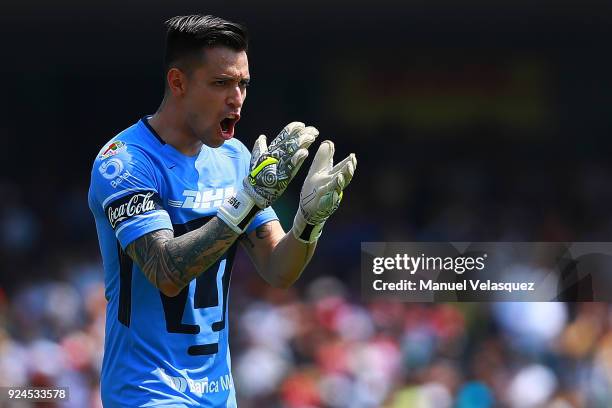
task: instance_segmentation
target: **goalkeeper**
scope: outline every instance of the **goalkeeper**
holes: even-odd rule
[[[251,152],[233,136],[241,112],[250,78],[248,66],[246,30],[240,25],[210,16],[193,15],[174,17],[166,22],[165,93],[158,111],[119,133],[102,148],[94,162],[88,199],[95,220],[104,264],[107,305],[105,348],[101,379],[102,400],[105,407],[235,407],[236,403],[228,345],[227,303],[232,264],[238,242],[246,250],[258,271],[267,282],[277,287],[288,287],[298,278],[311,257],[325,222],[337,208],[356,168],[356,157],[352,154],[337,164],[333,164],[334,144],[327,140],[320,144],[303,185],[292,230],[285,234],[271,206],[282,194],[308,155],[308,149],[318,135],[317,129],[299,122],[290,123],[269,144],[265,136],[258,137]]]

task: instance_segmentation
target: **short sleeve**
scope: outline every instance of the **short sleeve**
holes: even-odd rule
[[[115,140],[103,149],[94,163],[91,178],[91,189],[97,206],[103,211],[106,218],[123,248],[136,239],[150,232],[161,229],[173,229],[169,215],[163,207],[158,184],[156,180],[154,167],[144,151],[137,146],[128,145],[121,141]]]
[[[272,207],[270,206],[261,211],[259,211],[247,228],[245,233],[248,234],[253,231],[258,227],[269,222],[274,220],[278,220],[278,217]]]

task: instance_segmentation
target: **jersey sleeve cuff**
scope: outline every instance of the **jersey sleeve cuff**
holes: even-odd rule
[[[124,250],[133,241],[148,233],[158,230],[165,229],[173,230],[172,224],[169,216],[167,212],[162,210],[139,216],[120,226],[115,232],[116,236]]]
[[[262,210],[257,214],[253,220],[249,225],[245,231],[246,234],[248,234],[255,230],[258,227],[271,221],[277,220],[279,219],[277,215],[271,206],[269,206]]]

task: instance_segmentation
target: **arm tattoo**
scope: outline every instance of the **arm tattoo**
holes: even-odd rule
[[[271,233],[271,227],[270,225],[266,223],[256,228],[255,233],[257,238],[260,239],[264,239],[268,237]],[[255,244],[253,242],[249,237],[247,234],[243,234],[239,239],[246,243],[251,249],[255,248]]]
[[[256,237],[259,239],[264,239],[268,237],[271,233],[271,226],[267,223],[262,225],[261,225],[256,228]]]
[[[248,236],[247,234],[242,234],[239,239],[247,244],[248,244],[251,249],[255,248],[255,246],[254,244]]]
[[[180,290],[201,273],[210,267],[234,242],[238,236],[223,221],[214,218],[202,227],[175,238],[171,230],[160,230],[149,233],[132,242],[126,249],[127,254],[134,260],[149,280],[159,289]]]

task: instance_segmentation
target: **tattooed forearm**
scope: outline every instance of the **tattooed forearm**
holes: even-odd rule
[[[200,273],[216,262],[219,258],[234,242],[239,236],[234,232],[222,221],[217,218],[214,218],[202,227],[167,242],[166,249],[172,263],[178,273],[173,275],[181,284],[185,285]]]
[[[198,229],[175,238],[171,230],[160,230],[147,234],[127,246],[126,251],[137,264],[149,280],[165,294],[175,295],[192,280],[218,260],[221,255],[231,246],[238,236],[224,223],[217,218],[213,219]]]
[[[144,235],[127,246],[126,252],[140,268],[151,283],[155,286],[161,289],[173,284],[172,279],[166,274],[167,268],[158,267],[158,264],[168,264],[169,262],[165,248],[166,242],[173,238],[173,232],[170,230],[159,230]]]

